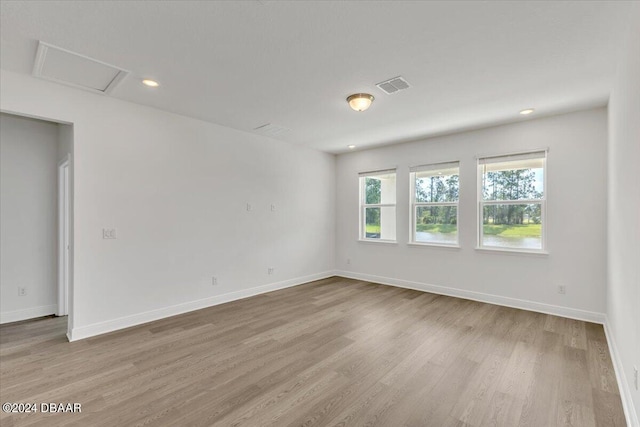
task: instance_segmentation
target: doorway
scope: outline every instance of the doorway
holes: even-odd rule
[[[73,315],[73,148],[74,130],[72,124],[41,118],[5,112],[0,112],[0,164],[0,226],[2,237],[0,241],[0,324],[10,323],[41,319],[45,316],[62,316],[67,326],[60,334],[69,337],[72,329]]]

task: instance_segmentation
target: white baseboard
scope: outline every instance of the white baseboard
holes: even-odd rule
[[[330,277],[335,275],[334,270],[287,280],[211,297],[179,304],[119,318],[102,322],[79,327],[74,327],[67,335],[69,341],[75,341],[110,332],[134,326],[193,311],[253,296],[277,290],[300,285],[305,283]]]
[[[483,302],[504,306],[532,311],[596,323],[604,324],[605,320],[605,314],[566,307],[553,305],[531,301],[500,296],[472,291],[405,280],[346,271],[336,271],[335,274],[342,277],[360,280],[427,292]]]
[[[18,310],[0,313],[0,324],[20,321],[56,314],[57,312],[57,304],[51,305],[41,306]]]
[[[630,384],[626,377],[623,364],[619,354],[614,336],[610,328],[608,319],[605,320],[604,327],[605,333],[610,351],[612,361],[619,389],[626,420],[628,426],[632,427],[636,427],[640,426],[637,412],[633,402]]]

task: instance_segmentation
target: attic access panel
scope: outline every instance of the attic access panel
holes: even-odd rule
[[[103,94],[111,92],[115,87],[129,72],[120,68],[50,44],[40,41],[38,47],[34,64],[33,75],[40,78]]]

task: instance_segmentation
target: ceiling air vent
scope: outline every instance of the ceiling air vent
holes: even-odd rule
[[[387,94],[393,94],[400,91],[404,90],[410,87],[407,81],[402,77],[399,76],[376,84],[377,87]]]
[[[269,136],[277,136],[290,131],[290,129],[280,126],[268,123],[254,128],[253,130],[259,133]]]
[[[129,73],[120,68],[40,41],[36,55],[33,71],[34,76],[79,88],[103,94],[108,93]]]

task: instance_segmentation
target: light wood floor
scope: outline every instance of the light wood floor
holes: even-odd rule
[[[1,414],[2,427],[29,425],[125,426],[142,425],[183,426],[262,426],[539,426],[625,426],[618,389],[602,326],[594,324],[449,297],[338,278],[332,278],[194,312],[70,344],[65,339],[66,319],[52,318],[0,327],[0,400],[4,402],[82,402],[81,414]]]

